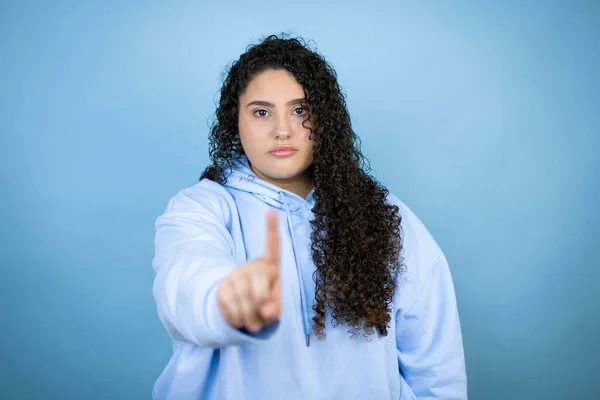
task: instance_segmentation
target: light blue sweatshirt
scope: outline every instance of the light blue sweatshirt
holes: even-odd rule
[[[152,264],[156,273],[153,291],[159,316],[173,342],[173,356],[154,386],[153,399],[285,400],[354,399],[374,400],[393,399],[467,399],[466,378],[462,338],[453,284],[446,258],[426,228],[405,204],[390,194],[387,201],[399,207],[402,218],[403,257],[407,272],[396,293],[388,336],[377,335],[367,341],[360,334],[352,339],[345,324],[335,327],[327,320],[325,339],[318,339],[311,331],[315,285],[312,276],[316,268],[312,260],[310,239],[313,198],[311,192],[306,199],[262,180],[250,170],[246,157],[241,157],[224,185],[205,179],[175,195],[170,201],[166,210],[156,221],[155,256]],[[278,210],[281,253],[282,313],[280,320],[254,335],[231,327],[220,314],[216,299],[216,289],[220,282],[239,265],[263,255],[266,234],[266,214],[269,209]]]

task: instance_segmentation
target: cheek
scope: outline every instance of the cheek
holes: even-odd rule
[[[269,128],[263,124],[253,124],[243,120],[244,119],[240,119],[238,131],[239,131],[240,139],[245,149],[262,147],[261,146],[263,143],[266,136],[268,136]]]
[[[296,123],[296,127],[295,128],[296,132],[300,134],[300,135],[304,140],[308,140],[310,136],[311,132],[312,124],[309,122],[304,123],[302,122],[304,121],[299,119]]]
[[[303,127],[301,133],[302,131],[302,137],[305,144],[307,148],[310,147],[311,149],[314,144],[314,138],[311,138],[311,134],[313,133],[313,130],[311,130],[312,126],[310,123],[305,123],[306,128]]]

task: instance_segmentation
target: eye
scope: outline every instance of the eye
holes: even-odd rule
[[[301,115],[305,114],[305,109],[302,107],[298,107],[293,110],[293,113],[296,115]]]
[[[263,109],[258,109],[254,111],[254,115],[258,116],[259,117],[264,117],[268,115],[268,111]]]

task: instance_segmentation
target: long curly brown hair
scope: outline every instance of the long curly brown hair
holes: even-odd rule
[[[397,285],[397,278],[402,271],[401,217],[397,206],[386,203],[388,190],[371,177],[369,161],[360,152],[360,140],[352,129],[344,94],[339,86],[334,68],[302,39],[273,35],[252,46],[230,65],[222,86],[215,119],[210,132],[210,157],[212,164],[206,168],[200,179],[206,178],[222,184],[226,181],[225,171],[232,166],[235,159],[244,154],[238,133],[238,99],[254,76],[268,69],[284,69],[291,73],[304,89],[308,116],[314,128],[311,133],[314,143],[313,163],[310,168],[314,185],[314,202],[311,241],[312,255],[316,270],[313,276],[316,285],[313,329],[319,338],[325,338],[326,311],[330,311],[333,327],[345,322],[354,336],[362,330],[367,339],[374,334],[375,327],[382,336],[387,335],[393,307],[393,298]]]

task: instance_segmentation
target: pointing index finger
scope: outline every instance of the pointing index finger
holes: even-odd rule
[[[280,256],[280,248],[278,226],[278,220],[276,212],[271,209],[267,214],[267,219],[266,244],[263,259],[274,266],[279,268]]]

